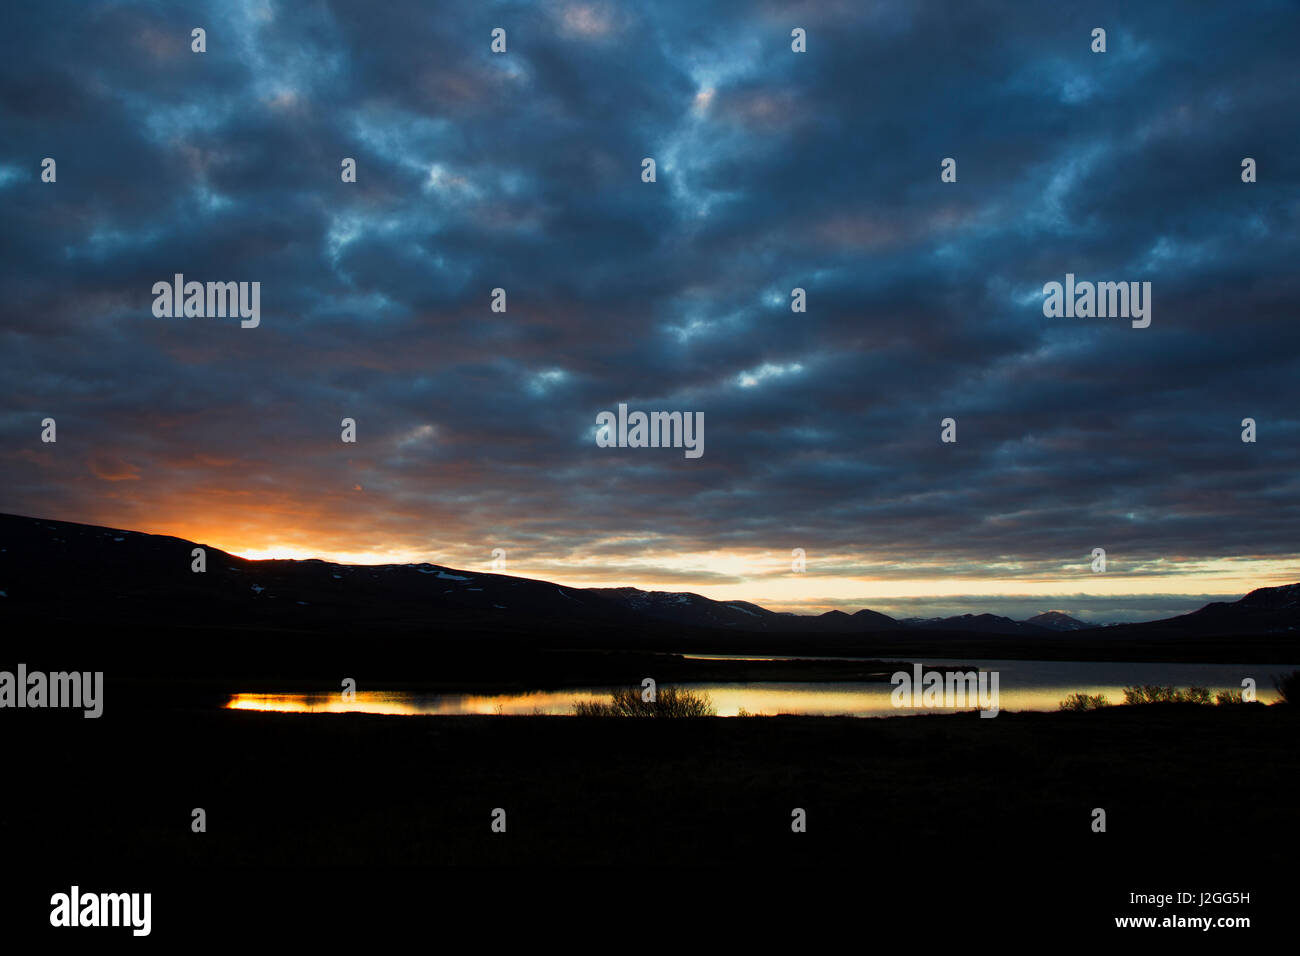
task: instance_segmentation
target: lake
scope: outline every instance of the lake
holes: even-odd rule
[[[1073,693],[1103,694],[1113,703],[1123,703],[1123,687],[1141,684],[1208,687],[1211,691],[1241,690],[1243,677],[1255,680],[1258,700],[1269,704],[1277,699],[1271,677],[1300,669],[1300,665],[1258,665],[967,660],[955,666],[998,673],[1000,710],[1008,711],[1055,711],[1062,699]],[[614,687],[580,687],[494,694],[426,693],[407,691],[357,691],[353,700],[344,701],[339,692],[279,694],[240,693],[232,696],[225,706],[230,709],[306,713],[361,713],[403,715],[571,715],[575,701],[606,700]],[[720,716],[736,716],[741,709],[753,714],[843,715],[865,717],[902,715],[953,708],[894,707],[891,702],[892,683],[886,682],[844,682],[680,683],[672,685],[710,696]],[[938,670],[954,667],[952,659],[919,659],[886,664],[892,670],[911,671],[912,662]],[[759,658],[712,656],[707,659],[755,660]]]

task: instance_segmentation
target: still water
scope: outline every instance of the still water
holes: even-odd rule
[[[1103,694],[1115,705],[1123,702],[1123,687],[1141,684],[1208,687],[1211,692],[1241,689],[1244,677],[1255,680],[1258,699],[1269,704],[1277,699],[1271,677],[1300,669],[1300,665],[1251,665],[969,660],[955,663],[958,668],[998,672],[1000,710],[1056,711],[1061,700],[1072,693]],[[585,687],[498,694],[430,694],[406,691],[357,691],[354,699],[345,702],[339,692],[308,694],[236,694],[224,705],[231,709],[309,713],[361,713],[403,715],[570,715],[576,701],[606,700],[614,688]],[[922,708],[894,708],[889,698],[894,686],[887,682],[841,682],[681,683],[674,686],[709,695],[720,716],[736,716],[742,709],[752,714],[891,716],[922,712]],[[952,660],[915,659],[926,668],[942,670],[955,666]],[[886,665],[892,670],[911,671],[911,661]]]

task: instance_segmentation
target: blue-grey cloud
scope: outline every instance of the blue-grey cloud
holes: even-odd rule
[[[621,570],[643,544],[658,552],[764,548],[860,555],[850,572],[886,577],[920,559],[957,575],[1005,565],[1006,577],[1052,575],[1102,545],[1128,571],[1235,558],[1294,558],[1300,540],[1297,279],[1300,12],[1289,2],[1199,7],[1193,17],[1180,4],[806,3],[286,3],[46,3],[11,10],[0,76],[0,462],[2,510],[158,529],[205,508],[245,530],[310,525],[323,547],[455,547],[508,541],[539,564],[600,553]],[[595,448],[594,415],[617,404],[706,413],[706,454]],[[155,319],[150,286],[178,272],[194,279],[261,281],[263,322],[255,331],[218,319]],[[1153,283],[1153,325],[1142,331],[1116,320],[1044,318],[1041,286],[1065,275]],[[337,441],[343,415],[360,423],[356,447]],[[40,445],[39,420],[58,419],[59,444]],[[939,420],[958,419],[958,444],[939,443]],[[42,157],[58,159],[58,183],[39,182]],[[1093,26],[1108,29],[1108,53],[1088,50]],[[958,183],[940,183],[939,161],[957,158]],[[808,53],[790,52],[791,28],[808,29]],[[1241,183],[1241,157],[1258,160],[1259,182]],[[491,29],[507,29],[508,54],[490,53]],[[340,182],[342,157],[357,158],[358,183]],[[1238,439],[1245,416],[1259,421],[1258,444]],[[208,53],[189,52],[194,26],[206,28]],[[657,158],[658,183],[640,182],[644,156]],[[789,311],[793,287],[807,289],[808,312]],[[495,287],[507,289],[508,312],[488,310]]]

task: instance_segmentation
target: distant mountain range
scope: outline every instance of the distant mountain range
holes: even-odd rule
[[[944,618],[905,618],[902,622],[909,626],[934,630],[955,630],[967,633],[994,634],[1038,634],[1086,629],[1094,627],[1060,612],[1052,611],[1040,614],[1025,621],[1018,621],[989,613],[956,615]]]
[[[77,604],[101,617],[178,626],[311,630],[382,627],[386,633],[413,634],[456,628],[524,633],[535,627],[661,628],[664,623],[697,631],[827,635],[890,633],[903,637],[910,633],[1047,637],[1084,632],[1108,639],[1125,635],[1267,634],[1294,630],[1300,623],[1300,584],[1254,590],[1237,602],[1217,602],[1183,616],[1141,624],[1093,627],[1059,611],[1047,611],[1022,622],[988,613],[900,620],[872,610],[804,615],[775,612],[745,601],[717,601],[689,592],[644,591],[636,588],[573,588],[539,580],[431,565],[346,565],[317,560],[248,560],[183,539],[45,519],[0,514],[0,614],[23,609],[55,619],[73,614]],[[192,551],[199,546],[206,550],[206,573],[191,571]]]
[[[634,612],[673,623],[701,627],[723,628],[746,631],[844,633],[898,629],[905,627],[904,623],[886,615],[866,609],[851,614],[836,610],[817,615],[801,615],[784,612],[775,612],[745,601],[719,602],[691,592],[669,592],[645,591],[630,587],[588,589],[592,593]]]
[[[1057,631],[1072,631],[1086,629],[1092,626],[1076,619],[1063,612],[1053,610],[1044,612],[1028,619],[1024,623]]]
[[[772,611],[745,601],[720,602],[689,592],[660,592],[624,587],[589,589],[594,593],[619,603],[626,608],[663,620],[686,625],[766,632],[859,633],[917,628],[927,630],[951,630],[971,633],[1024,635],[1085,629],[1091,626],[1059,612],[1046,612],[1024,623],[990,614],[968,614],[944,618],[917,618],[897,619],[876,611],[864,609],[851,613],[834,610],[814,616]]]

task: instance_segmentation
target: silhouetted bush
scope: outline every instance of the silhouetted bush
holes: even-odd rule
[[[1288,675],[1274,675],[1273,682],[1282,703],[1293,704],[1300,701],[1300,671],[1293,671]]]
[[[1179,699],[1177,690],[1173,686],[1144,685],[1135,687],[1125,687],[1123,691],[1125,705],[1137,705],[1155,703],[1166,703],[1173,702]]]
[[[1204,687],[1189,687],[1185,691],[1172,686],[1148,685],[1123,688],[1125,705],[1138,705],[1162,703],[1186,703],[1208,705],[1212,703],[1210,691]]]
[[[1110,706],[1110,702],[1104,694],[1090,695],[1082,693],[1076,693],[1068,696],[1060,702],[1059,709],[1063,711],[1088,711]]]
[[[672,687],[666,687],[658,690],[653,701],[644,701],[640,688],[631,688],[615,691],[608,702],[592,701],[578,701],[574,703],[574,713],[578,716],[613,717],[693,717],[716,716],[716,709],[707,695]]]
[[[1215,705],[1226,705],[1244,704],[1243,696],[1243,692],[1239,690],[1228,690],[1226,691],[1221,691],[1215,694]]]

